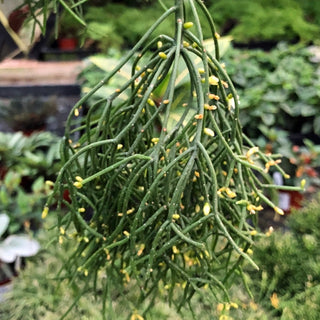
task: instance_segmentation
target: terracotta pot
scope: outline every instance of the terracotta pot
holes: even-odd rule
[[[304,195],[300,192],[298,191],[281,191],[279,194],[279,207],[287,214],[291,213],[292,209],[298,209],[302,207],[302,203],[304,199]]]
[[[58,38],[58,43],[59,49],[64,50],[75,50],[77,47],[77,39],[75,38],[60,38],[59,40]]]

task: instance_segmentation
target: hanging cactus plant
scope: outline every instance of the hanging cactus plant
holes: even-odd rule
[[[187,304],[195,292],[227,293],[233,275],[241,273],[242,263],[246,261],[258,268],[250,256],[250,251],[257,233],[252,224],[265,203],[280,214],[284,213],[267,197],[277,188],[286,188],[273,185],[268,172],[270,166],[275,166],[284,175],[273,156],[264,154],[243,135],[239,119],[239,98],[223,64],[219,62],[218,36],[211,17],[201,0],[176,0],[175,5],[167,10],[136,45],[104,79],[75,105],[67,120],[65,136],[61,149],[62,168],[57,179],[53,192],[44,210],[44,217],[57,194],[68,209],[58,220],[61,241],[72,233],[78,240],[78,244],[66,267],[67,276],[73,279],[83,277],[86,284],[96,286],[97,279],[102,282],[103,298],[108,297],[113,283],[118,290],[124,289],[128,284],[139,287],[140,302],[150,296],[155,296],[160,288],[167,290],[169,299],[179,308]],[[78,117],[80,107],[100,88],[112,80],[123,67],[133,61],[133,65],[130,79],[108,96],[95,103],[82,118]],[[176,28],[173,38],[166,34],[152,39],[152,32],[166,19],[175,14]],[[182,102],[176,87],[181,63],[187,71],[189,85]],[[210,28],[215,46],[214,53],[205,49],[202,33],[202,28]],[[174,106],[179,105],[184,107],[184,113],[172,124],[171,114]],[[166,86],[162,99],[154,99],[154,93],[161,86]],[[63,200],[63,195],[67,189],[70,195],[70,201]],[[177,286],[183,291],[181,295],[172,294]]]

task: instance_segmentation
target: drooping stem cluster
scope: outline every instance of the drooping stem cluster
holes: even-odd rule
[[[262,202],[267,203],[280,214],[282,210],[275,206],[264,193],[266,189],[271,192],[276,188],[267,174],[269,167],[278,163],[272,156],[263,154],[243,135],[239,121],[239,99],[223,64],[219,63],[218,36],[211,18],[201,0],[176,0],[175,6],[167,10],[111,73],[106,76],[95,88],[75,105],[67,121],[65,138],[61,148],[63,167],[58,176],[53,193],[48,202],[49,207],[57,193],[68,209],[67,213],[59,217],[60,237],[69,237],[74,226],[78,245],[66,268],[69,277],[74,279],[80,275],[84,276],[87,282],[95,285],[102,272],[106,275],[103,296],[108,297],[111,283],[116,282],[118,287],[125,286],[130,282],[138,285],[141,291],[141,300],[163,288],[167,289],[169,298],[175,301],[174,289],[178,286],[184,291],[177,301],[179,308],[190,300],[194,293],[202,290],[225,291],[231,276],[241,269],[242,262],[246,260],[257,267],[248,254],[256,232],[251,223],[255,214],[262,210]],[[131,78],[110,95],[94,104],[83,118],[75,122],[79,109],[93,93],[113,79],[122,67],[133,61]],[[152,34],[162,21],[175,15],[176,27],[174,36],[163,35],[152,39]],[[215,47],[214,53],[207,50],[201,32],[204,26],[211,29]],[[181,96],[177,89],[181,67],[187,70],[188,82]],[[184,111],[178,119],[172,119],[172,111],[177,105],[184,106]],[[165,86],[163,97],[155,99],[155,92],[161,86]],[[62,200],[67,189],[70,201]],[[71,141],[73,137],[79,137],[77,142]]]

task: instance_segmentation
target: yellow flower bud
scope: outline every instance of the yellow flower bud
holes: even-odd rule
[[[47,217],[49,210],[50,209],[46,206],[45,206],[42,212],[42,219],[45,219]]]
[[[134,212],[135,210],[136,209],[132,208],[128,210],[127,209],[127,213],[128,215]]]
[[[180,217],[180,215],[178,214],[173,214],[172,217],[173,219],[178,220]]]
[[[159,52],[159,54],[158,54],[160,58],[165,59],[163,60],[167,59],[167,55],[163,52]]]
[[[81,182],[77,181],[73,183],[74,186],[79,189],[83,187],[83,184]]]
[[[154,102],[150,97],[147,101],[147,103],[151,106],[155,106],[155,103]]]
[[[172,250],[174,254],[178,254],[180,252],[178,248],[175,246],[174,247],[173,245]]]
[[[191,45],[186,41],[183,41],[183,47],[187,48],[188,47]]]
[[[274,207],[275,212],[279,214],[280,215],[284,215],[284,211],[280,208],[276,206],[277,207]]]
[[[184,29],[188,29],[192,27],[193,27],[193,22],[185,22],[183,25]]]
[[[45,184],[49,186],[54,186],[54,182],[50,181],[51,180],[47,180],[46,179]]]

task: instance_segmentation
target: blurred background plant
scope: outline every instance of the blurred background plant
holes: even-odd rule
[[[25,135],[29,135],[35,131],[40,131],[44,129],[47,123],[48,117],[56,113],[57,109],[57,104],[55,96],[47,97],[40,97],[28,96],[23,98],[15,99],[2,99],[0,107],[0,117],[12,130],[17,131],[22,131]]]
[[[48,132],[35,133],[30,136],[24,136],[21,132],[11,133],[4,133],[0,132],[0,211],[6,213],[10,218],[10,224],[7,231],[11,234],[30,228],[37,230],[41,225],[41,214],[45,200],[50,190],[50,186],[44,182],[47,180],[54,180],[60,167],[59,160],[59,146],[60,142],[58,137]]]

